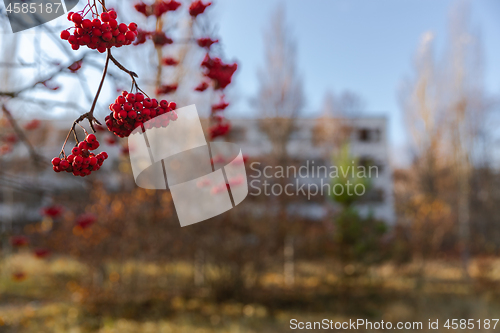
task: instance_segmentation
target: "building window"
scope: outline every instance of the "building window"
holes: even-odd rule
[[[359,163],[358,161],[359,166],[363,166],[366,170],[367,172],[373,169],[374,166],[379,174],[381,171],[382,173],[383,167],[382,163],[378,162],[371,157],[369,156],[361,156],[359,159]],[[371,167],[373,168],[371,169],[369,168]]]
[[[381,137],[381,131],[378,129],[373,129],[363,128],[358,130],[358,137],[359,141],[364,142],[376,142],[380,141]]]

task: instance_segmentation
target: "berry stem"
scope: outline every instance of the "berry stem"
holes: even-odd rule
[[[93,115],[97,102],[98,99],[103,86],[104,81],[107,73],[110,57],[112,57],[110,49],[108,49],[105,64],[103,71],[102,77],[96,94],[90,110],[89,112],[83,115],[79,119],[83,120],[83,119],[87,118],[94,133],[95,129],[93,125],[93,121],[94,121],[100,125],[100,123],[95,119]],[[80,121],[76,121],[77,123]]]
[[[113,57],[111,53],[110,54],[110,59],[118,68],[126,73],[131,77],[132,81],[132,88],[135,86],[136,89],[141,92],[147,97],[149,98],[149,96],[141,89],[139,87],[136,81],[136,78],[138,78],[138,75],[134,72],[129,70],[122,65],[117,59]]]

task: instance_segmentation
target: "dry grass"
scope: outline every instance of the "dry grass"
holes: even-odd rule
[[[423,267],[418,264],[399,266],[386,264],[370,268],[367,273],[357,276],[355,269],[351,278],[341,278],[340,272],[342,268],[330,263],[320,262],[297,263],[296,283],[293,288],[283,286],[279,266],[261,277],[259,289],[252,289],[243,299],[214,302],[208,286],[194,287],[192,265],[185,263],[162,265],[151,263],[129,262],[121,264],[112,263],[107,266],[107,276],[98,289],[93,288],[91,270],[84,265],[68,258],[35,259],[25,252],[4,259],[0,264],[0,332],[139,332],[207,332],[288,332],[290,319],[295,318],[301,321],[320,321],[325,318],[341,321],[362,318],[378,321],[420,321],[427,323],[428,319],[469,318],[475,319],[496,318],[500,312],[500,278],[500,259],[476,259],[469,268],[471,279],[468,283],[463,280],[459,263],[433,261]],[[22,281],[13,281],[12,272],[25,271],[28,277]],[[418,271],[424,272],[424,282],[420,283]]]

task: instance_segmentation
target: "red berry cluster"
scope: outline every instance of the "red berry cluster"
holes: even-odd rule
[[[63,213],[64,209],[62,206],[54,205],[46,207],[44,207],[41,212],[42,214],[43,215],[52,218],[58,218]]]
[[[231,83],[232,77],[234,73],[237,69],[237,63],[229,64],[224,64],[220,58],[212,58],[207,54],[201,64],[207,71],[203,74],[207,77],[211,79],[215,82],[215,89],[223,89],[227,87]]]
[[[99,19],[96,14],[92,13],[93,19],[86,19],[79,13],[68,12],[68,19],[74,23],[74,31],[72,35],[68,30],[63,30],[60,37],[64,40],[68,40],[71,45],[73,50],[78,50],[80,46],[85,45],[92,49],[96,49],[102,53],[113,46],[118,47],[125,45],[129,45],[137,38],[137,24],[132,22],[128,26],[124,23],[117,24],[117,13],[113,10],[101,13]]]
[[[93,214],[89,213],[87,213],[79,216],[76,220],[76,226],[81,228],[84,229],[88,228],[89,227],[97,221],[97,217]]]
[[[24,236],[20,235],[19,236],[15,236],[11,237],[10,241],[12,246],[14,247],[18,247],[27,246],[29,243],[28,238]]]
[[[197,91],[202,92],[206,90],[209,86],[210,85],[206,82],[204,81],[200,83],[195,89]]]
[[[99,147],[99,142],[94,134],[88,134],[85,140],[78,143],[79,144],[72,149],[72,154],[62,159],[58,157],[52,159],[53,170],[56,172],[60,172],[64,171],[73,173],[73,175],[83,177],[91,174],[91,172],[99,170],[103,163],[108,157],[108,153],[103,152],[96,154],[89,152]]]
[[[213,139],[217,137],[226,135],[230,130],[230,123],[223,118],[225,117],[219,116],[218,117],[214,117],[214,122],[215,122],[209,129],[210,138]]]
[[[139,2],[134,6],[137,11],[141,13],[147,17],[153,15],[159,17],[169,11],[174,11],[178,9],[181,5],[181,3],[174,0],[164,1],[157,1],[151,5],[148,5],[143,2]]]
[[[224,94],[221,98],[219,103],[217,104],[212,105],[212,112],[222,111],[226,109],[229,105],[229,103],[225,101],[224,96]]]
[[[176,91],[178,87],[178,84],[176,83],[172,84],[167,84],[159,86],[156,91],[157,95],[164,94],[168,94],[172,93]]]
[[[210,2],[206,4],[199,0],[192,2],[189,8],[189,14],[194,17],[195,17],[203,13],[207,7],[211,5],[212,3]]]
[[[171,57],[166,57],[162,59],[162,64],[168,66],[175,66],[179,64],[179,61]]]
[[[164,100],[159,101],[155,99],[145,98],[142,93],[130,93],[124,90],[109,107],[112,112],[105,118],[106,124],[109,130],[119,137],[128,137],[134,129],[141,126],[147,122],[147,128],[160,127],[167,127],[170,121],[175,121],[178,117],[175,111],[177,103]],[[150,120],[165,113],[169,113],[169,119],[162,118],[152,122],[148,122]]]
[[[202,38],[197,39],[197,45],[203,48],[210,49],[210,48],[214,43],[218,43],[219,42],[218,38],[217,40],[212,40],[211,38],[206,37]]]

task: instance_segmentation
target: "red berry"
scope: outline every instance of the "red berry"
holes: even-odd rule
[[[95,135],[93,134],[88,134],[85,140],[90,143],[93,142],[97,141],[97,139]]]
[[[119,112],[121,109],[121,105],[117,103],[113,103],[113,105],[112,103],[110,109],[113,111]]]
[[[121,96],[118,96],[115,102],[121,105],[125,103],[126,101],[125,97]]]
[[[74,161],[75,155],[71,154],[67,157],[68,162],[71,163]]]
[[[128,30],[128,28],[126,24],[124,23],[120,23],[122,24],[119,24],[118,28],[121,33],[126,33]]]
[[[102,35],[102,31],[98,28],[94,28],[92,31],[92,35],[98,37]]]
[[[89,150],[93,150],[97,149],[100,145],[98,141],[93,141],[95,142],[88,143]]]
[[[150,108],[152,105],[151,99],[147,98],[146,97],[143,101],[143,106],[146,108]]]
[[[78,147],[74,147],[72,150],[72,154],[77,156],[81,154],[81,149]]]
[[[135,94],[131,93],[129,93],[126,97],[128,102],[132,102],[131,103],[135,102]]]
[[[80,47],[80,45],[76,44],[72,44],[72,46],[71,46],[73,50],[78,50]]]
[[[100,45],[102,46],[98,46],[97,48],[98,52],[102,53],[106,52],[106,48],[107,50],[106,46]]]
[[[133,22],[129,24],[128,27],[130,31],[136,31],[137,29],[137,24]]]
[[[102,23],[97,17],[96,19],[94,19],[92,20],[92,24],[94,28],[100,28],[100,27]]]
[[[68,39],[70,36],[71,35],[69,31],[65,30],[63,30],[60,35],[60,38],[64,40],[68,40]]]
[[[78,144],[78,148],[82,149],[80,150],[84,150],[88,149],[88,147],[87,142],[83,141],[82,141]]]
[[[174,111],[170,111],[168,115],[169,115],[169,119],[173,121],[176,121],[178,118],[178,114]]]
[[[130,41],[134,41],[136,37],[136,36],[132,31],[128,31],[125,35],[126,39]]]
[[[90,163],[88,163],[92,166],[95,166],[96,165],[98,161],[96,157],[90,157]]]
[[[81,43],[79,44],[84,45],[88,45],[91,41],[91,39],[89,35],[85,35],[80,38]]]
[[[53,158],[51,162],[53,166],[58,166],[60,164],[61,160],[60,158],[56,157],[54,158]]]
[[[100,28],[103,32],[111,31],[111,28],[109,24],[107,23],[103,23]]]
[[[160,106],[163,108],[167,108],[168,106],[168,102],[165,100],[161,100],[160,102]]]
[[[121,44],[125,43],[126,39],[124,34],[119,34],[116,38],[117,43]]]
[[[67,17],[68,20],[71,20],[71,16],[75,13],[73,12],[68,12]]]
[[[169,103],[168,106],[170,109],[175,110],[176,108],[176,103],[172,101],[172,102]]]
[[[128,113],[126,112],[128,111],[123,110],[119,112],[119,117],[123,119],[126,118],[127,118]]]
[[[81,15],[77,13],[73,13],[71,16],[71,21],[72,21],[77,24],[80,24],[82,21],[82,17]]]
[[[140,93],[136,93],[135,96],[135,100],[138,102],[143,102],[144,100],[144,96],[143,94],[139,92]]]
[[[127,111],[127,112],[132,110],[133,108],[133,104],[129,102],[127,103],[125,103],[123,107],[124,110]]]
[[[105,32],[102,36],[102,39],[106,41],[110,41],[113,37],[111,32],[107,31],[109,32]]]
[[[66,170],[70,165],[68,161],[66,160],[62,160],[59,165],[58,164],[59,169],[64,170]]]
[[[71,35],[70,37],[69,35],[68,42],[71,44],[77,44],[77,38],[73,35]]]
[[[117,18],[117,14],[116,11],[112,10],[108,11],[108,12],[110,19],[115,19]]]
[[[137,113],[135,111],[132,111],[128,112],[128,117],[131,119],[135,119],[137,117]]]
[[[109,13],[105,12],[102,12],[100,16],[102,21],[104,22],[108,22],[110,18],[110,17]]]
[[[77,166],[78,165],[82,164],[83,160],[83,157],[81,156],[76,156],[74,159],[73,164],[74,162]]]
[[[114,19],[110,19],[108,23],[110,25],[111,29],[116,29],[118,25],[117,21]]]
[[[87,19],[86,19],[84,20],[83,20],[81,24],[84,29],[88,29],[92,28],[93,25],[91,20]]]

